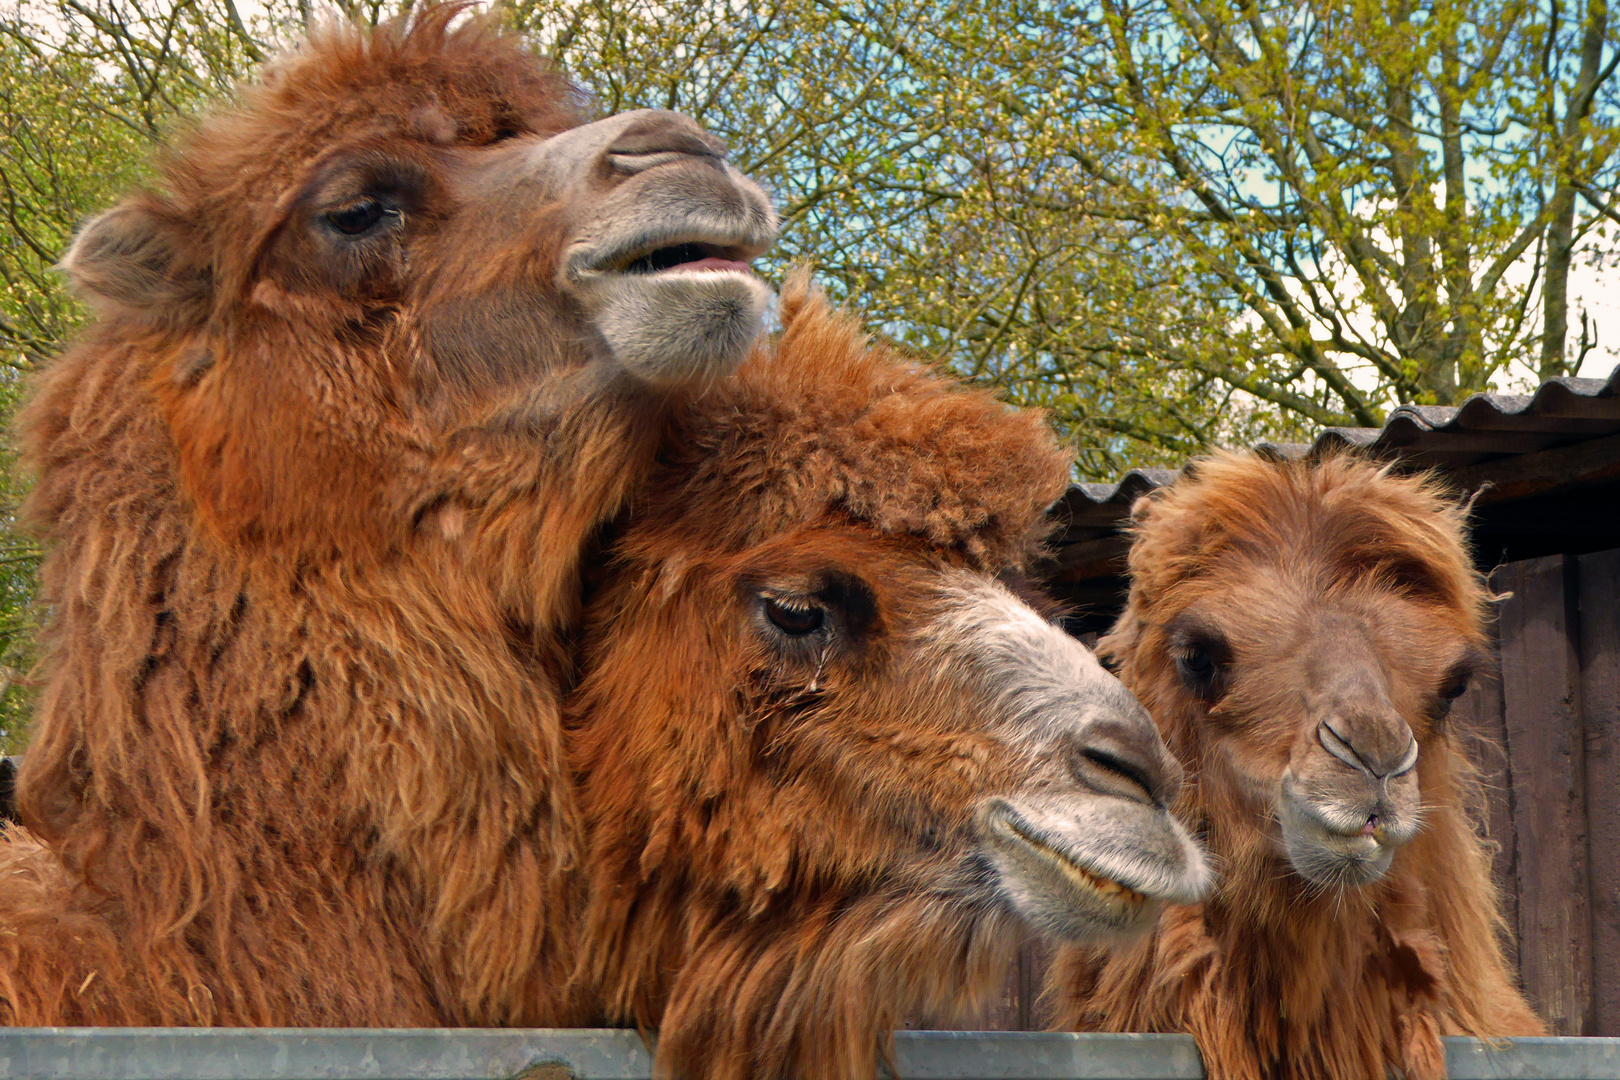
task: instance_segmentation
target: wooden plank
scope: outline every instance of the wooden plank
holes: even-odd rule
[[[1493,875],[1506,925],[1503,944],[1511,969],[1517,970],[1519,962],[1518,923],[1518,891],[1510,764],[1506,751],[1505,717],[1503,708],[1500,659],[1494,638],[1496,627],[1492,626],[1493,640],[1490,661],[1464,696],[1454,705],[1453,722],[1468,747],[1480,775],[1484,805],[1479,808],[1482,830],[1494,848]],[[1501,582],[1493,577],[1492,588],[1501,592]]]
[[[1516,837],[1521,972],[1526,992],[1557,1035],[1589,1035],[1592,1021],[1592,974],[1588,892],[1584,749],[1577,650],[1572,635],[1578,632],[1578,614],[1574,607],[1573,560],[1562,555],[1507,564],[1496,572],[1503,588],[1514,594],[1502,604],[1500,623],[1503,699]]]
[[[1059,582],[1082,581],[1099,577],[1122,575],[1126,570],[1126,560],[1132,540],[1122,533],[1070,544],[1057,550],[1054,561],[1055,565],[1047,577],[1048,581]]]
[[[1490,483],[1479,495],[1478,504],[1482,505],[1526,497],[1545,491],[1565,488],[1620,476],[1620,435],[1612,435],[1553,449],[1485,462],[1451,471],[1449,480],[1470,492]]]
[[[1620,1037],[1620,549],[1581,556],[1579,563],[1581,697],[1585,734],[1585,760],[1589,882],[1595,1035]]]
[[[1051,963],[1053,950],[1049,944],[1036,939],[1024,947],[1020,959],[1020,967],[1023,1010],[1019,1016],[1023,1031],[1046,1031],[1053,1025],[1055,1018],[1048,1002],[1042,996],[1047,974]]]

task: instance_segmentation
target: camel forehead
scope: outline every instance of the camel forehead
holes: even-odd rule
[[[1226,643],[1243,675],[1279,688],[1307,689],[1346,667],[1380,668],[1395,673],[1406,671],[1426,680],[1435,669],[1452,663],[1477,637],[1471,610],[1458,611],[1431,602],[1412,600],[1375,578],[1341,580],[1302,567],[1255,566],[1248,572],[1195,580],[1175,590],[1157,608],[1156,619],[1172,639],[1213,636]]]
[[[1185,606],[1196,593],[1232,588],[1338,597],[1341,603],[1360,592],[1375,598],[1405,597],[1465,614],[1464,622],[1476,621],[1484,596],[1468,554],[1461,511],[1427,478],[1394,475],[1372,463],[1348,457],[1317,463],[1275,463],[1253,455],[1221,454],[1137,509],[1130,562],[1135,592],[1147,603]]]
[[[244,87],[234,105],[209,115],[170,155],[166,176],[175,195],[201,213],[228,214],[234,205],[271,203],[305,180],[312,167],[335,148],[393,139],[429,144],[483,145],[516,133],[550,134],[578,125],[582,120],[582,97],[511,34],[503,33],[489,18],[469,18],[453,25],[457,9],[440,8],[370,29],[334,24],[315,30],[304,43],[268,64],[259,80]]]

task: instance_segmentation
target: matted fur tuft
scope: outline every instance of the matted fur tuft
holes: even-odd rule
[[[1214,894],[1201,904],[1166,910],[1151,936],[1108,953],[1066,949],[1047,980],[1061,1028],[1085,1030],[1193,1033],[1211,1080],[1363,1080],[1395,1074],[1438,1080],[1445,1074],[1441,1035],[1496,1037],[1545,1033],[1508,974],[1499,939],[1504,931],[1486,843],[1477,832],[1478,781],[1460,733],[1442,720],[1421,734],[1422,827],[1380,880],[1355,890],[1315,889],[1288,868],[1268,822],[1258,821],[1222,762],[1229,747],[1213,745],[1224,724],[1240,730],[1248,714],[1212,716],[1177,676],[1168,626],[1201,599],[1232,621],[1267,616],[1232,606],[1236,581],[1275,572],[1309,595],[1330,597],[1348,588],[1423,609],[1426,618],[1462,643],[1485,644],[1488,594],[1467,553],[1465,511],[1435,478],[1399,474],[1349,453],[1316,462],[1275,462],[1252,454],[1220,453],[1197,462],[1173,484],[1139,500],[1133,511],[1130,601],[1098,651],[1116,663],[1122,681],[1147,707],[1190,778],[1174,811],[1206,841],[1221,876]],[[1294,702],[1304,688],[1268,687],[1276,702]],[[1289,747],[1276,745],[1265,752],[1288,761]]]
[[[1381,581],[1398,592],[1457,613],[1457,624],[1474,642],[1483,642],[1489,596],[1467,553],[1466,510],[1435,476],[1401,474],[1348,453],[1309,463],[1280,463],[1252,454],[1218,452],[1193,464],[1185,478],[1141,497],[1133,508],[1132,543],[1128,558],[1133,598],[1163,597],[1187,579],[1206,575],[1226,551],[1241,551],[1256,562],[1277,559],[1283,551],[1319,560],[1324,567]]]
[[[869,523],[882,531],[914,535],[943,548],[957,550],[979,563],[1024,564],[1053,526],[1044,515],[1068,482],[1069,462],[1038,410],[1014,410],[986,392],[970,390],[870,341],[851,316],[833,309],[800,272],[785,284],[781,297],[782,334],[772,346],[761,346],[734,378],[690,406],[668,462],[683,487],[671,507],[698,502],[728,506],[730,513],[712,519],[713,542],[734,549],[832,512]]]

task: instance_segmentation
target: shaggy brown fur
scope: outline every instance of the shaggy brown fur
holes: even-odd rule
[[[648,500],[613,550],[613,570],[591,608],[587,675],[570,707],[572,748],[586,830],[589,901],[574,979],[607,1024],[631,1022],[656,1035],[664,1075],[742,1078],[871,1076],[886,1033],[905,1015],[951,1016],[981,1004],[1023,937],[1008,871],[991,866],[982,829],[985,796],[1052,798],[1089,823],[1074,830],[1103,845],[1109,835],[1166,874],[1152,892],[1198,891],[1203,865],[1160,804],[1177,781],[1145,715],[1077,644],[1024,607],[996,579],[1021,572],[1048,526],[1042,512],[1066,485],[1068,467],[1037,414],[1015,412],[866,345],[853,326],[795,288],[784,291],[782,342],[686,412]],[[1117,737],[1116,750],[1158,795],[1116,798],[1120,774],[1073,764],[1077,746]],[[1070,891],[1055,900],[1087,937],[1101,930]],[[771,624],[776,604],[817,628],[798,636]],[[1053,671],[1045,647],[1074,662],[1073,675]]]
[[[1053,970],[1061,1027],[1116,1031],[1191,1031],[1213,1080],[1381,1080],[1392,1070],[1423,1079],[1445,1075],[1440,1035],[1511,1036],[1543,1033],[1507,972],[1498,942],[1502,927],[1486,849],[1470,821],[1476,778],[1446,709],[1468,680],[1472,656],[1485,645],[1486,595],[1466,553],[1462,511],[1429,479],[1404,477],[1348,456],[1311,464],[1275,464],[1254,456],[1223,454],[1136,507],[1128,608],[1099,647],[1148,708],[1191,778],[1176,809],[1201,834],[1217,864],[1220,883],[1207,902],[1165,912],[1153,936],[1108,956],[1070,949]],[[1336,863],[1341,879],[1312,883],[1292,864],[1279,831],[1279,777],[1329,806],[1359,779],[1317,725],[1334,723],[1370,764],[1378,726],[1416,736],[1422,825],[1381,876],[1360,886],[1348,880],[1361,864]],[[1363,802],[1349,832],[1327,837],[1326,845],[1370,847],[1384,827]],[[1322,697],[1323,682],[1346,674],[1373,715]],[[1394,814],[1396,775],[1384,782],[1374,814]]]
[[[205,120],[164,164],[162,185],[89,224],[65,263],[102,318],[47,374],[21,425],[28,461],[39,476],[27,513],[49,543],[42,592],[52,612],[39,710],[18,791],[26,833],[0,847],[0,996],[11,1024],[567,1024],[564,872],[579,844],[561,743],[559,685],[566,675],[566,637],[579,613],[577,557],[645,469],[679,387],[649,392],[612,362],[557,273],[573,221],[527,172],[548,135],[580,124],[578,94],[494,25],[442,7],[368,33],[333,27],[276,64],[237,106]],[[654,168],[627,179],[602,169],[591,183],[618,196],[653,182]],[[704,143],[692,169],[746,204]]]

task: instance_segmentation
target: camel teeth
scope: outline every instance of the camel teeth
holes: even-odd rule
[[[1146,901],[1146,896],[1117,882],[1093,873],[1075,865],[1073,869],[1076,876],[1099,893],[1112,899],[1118,899],[1133,904],[1140,904]]]

